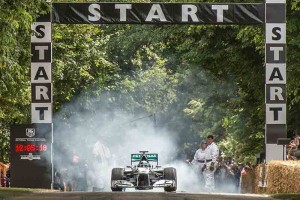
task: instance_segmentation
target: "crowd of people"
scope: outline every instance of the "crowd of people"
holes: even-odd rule
[[[94,145],[90,156],[84,156],[75,150],[71,151],[73,152],[62,151],[66,153],[63,157],[63,161],[57,162],[54,175],[54,189],[65,191],[87,191],[91,189],[94,191],[103,191],[107,184],[105,181],[107,176],[107,170],[112,159],[111,160],[112,155],[108,147],[98,140]]]
[[[192,161],[187,160],[189,164],[193,165],[196,172],[205,192],[217,192],[246,193],[251,192],[252,188],[248,188],[253,185],[248,183],[249,187],[246,189],[241,189],[241,176],[254,171],[250,163],[246,163],[246,165],[238,164],[232,159],[226,160],[219,156],[219,149],[214,140],[213,135],[209,135],[206,141],[202,141],[200,144],[200,147],[196,152]]]

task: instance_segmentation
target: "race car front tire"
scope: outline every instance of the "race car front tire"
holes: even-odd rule
[[[164,174],[164,179],[167,180],[171,180],[175,181],[175,186],[164,187],[164,191],[169,192],[171,192],[176,191],[177,187],[177,176],[176,169],[172,167],[167,167],[169,168],[164,168],[163,172]]]
[[[112,181],[117,180],[123,180],[124,174],[124,168],[114,168],[112,169],[111,180],[111,185],[112,183]],[[121,191],[124,189],[116,187],[112,187],[112,185],[111,186],[111,190],[114,191]]]

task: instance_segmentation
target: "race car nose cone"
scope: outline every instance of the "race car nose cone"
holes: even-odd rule
[[[147,168],[139,168],[138,171],[140,173],[149,173],[149,169]]]

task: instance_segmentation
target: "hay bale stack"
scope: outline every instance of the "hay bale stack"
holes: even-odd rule
[[[267,193],[273,194],[280,193],[300,193],[300,161],[272,161],[268,163],[267,176]]]

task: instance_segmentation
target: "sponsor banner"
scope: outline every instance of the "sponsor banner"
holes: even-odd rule
[[[265,139],[267,144],[277,144],[278,137],[279,138],[286,138],[287,136],[287,132],[286,125],[284,124],[267,124],[266,127],[266,137]]]
[[[40,160],[41,159],[40,155],[34,155],[31,153],[27,154],[29,155],[21,155],[21,158],[19,159],[24,160],[31,160],[29,161],[34,160]]]
[[[146,154],[146,156],[149,162],[150,161],[157,161],[158,159],[158,154],[152,153],[148,154]],[[134,161],[140,161],[141,158],[143,154],[131,154],[131,160]]]
[[[269,104],[271,103],[278,104],[286,103],[286,85],[284,84],[266,84],[266,103]]]
[[[10,141],[11,183],[11,187],[34,188],[44,188],[49,189],[51,188],[52,178],[51,174],[52,174],[51,151],[53,140],[53,126],[50,122],[49,124],[32,124],[12,125],[10,131]]]
[[[198,3],[52,3],[52,22],[60,24],[159,24],[238,24],[260,24],[264,23],[265,17],[265,4],[261,3],[247,4],[220,4]]]

